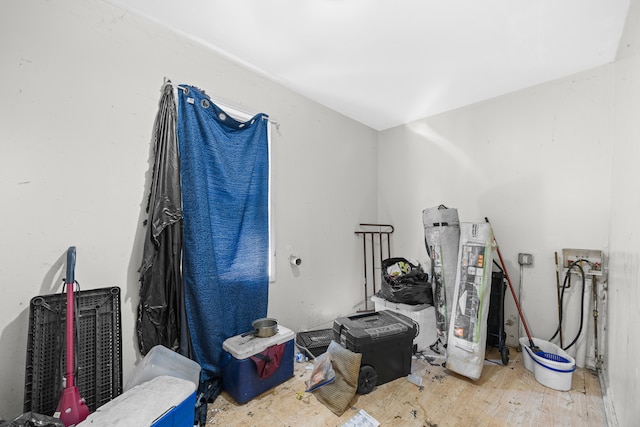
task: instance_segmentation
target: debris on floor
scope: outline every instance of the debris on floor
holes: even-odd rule
[[[360,409],[357,414],[353,416],[350,420],[344,423],[342,427],[377,427],[381,424],[377,420],[370,415],[364,410]]]

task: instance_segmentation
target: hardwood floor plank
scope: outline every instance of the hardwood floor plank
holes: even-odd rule
[[[598,377],[595,372],[580,368],[573,374],[571,391],[563,392],[545,387],[536,381],[533,374],[523,367],[522,354],[510,348],[511,357],[508,366],[501,365],[496,350],[487,350],[487,358],[480,379],[475,381],[448,371],[438,361],[431,363],[423,359],[414,359],[412,372],[422,377],[424,386],[418,387],[403,377],[377,387],[369,394],[355,396],[345,413],[338,418],[310,393],[303,393],[310,372],[306,363],[295,364],[294,377],[243,405],[238,405],[225,392],[209,406],[207,426],[254,426],[258,427],[299,426],[320,427],[341,426],[363,408],[384,426],[431,427],[462,426],[495,427],[522,425],[541,426],[607,426]]]

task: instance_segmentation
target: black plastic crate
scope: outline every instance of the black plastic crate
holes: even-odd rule
[[[318,356],[326,352],[329,345],[333,337],[333,329],[321,329],[323,330],[318,330],[296,333],[296,344],[301,347],[306,348],[314,356]]]
[[[75,291],[75,340],[76,354],[74,360],[76,367],[74,381],[91,412],[121,394],[123,386],[122,375],[122,355],[120,289],[116,287],[79,291]],[[66,294],[62,293],[31,298],[25,376],[24,412],[30,411],[46,415],[53,415],[57,406],[63,386],[62,379],[65,373],[66,333]]]

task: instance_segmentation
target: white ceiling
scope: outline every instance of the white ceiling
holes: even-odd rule
[[[232,0],[105,0],[123,9],[157,22],[250,68],[303,95],[375,129],[380,130],[491,98],[605,64],[614,60],[630,0]]]

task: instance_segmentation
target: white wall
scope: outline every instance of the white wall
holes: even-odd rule
[[[380,219],[397,225],[395,255],[425,258],[421,211],[442,204],[456,208],[462,222],[480,222],[489,217],[516,293],[520,292],[520,300],[531,334],[548,340],[557,328],[557,300],[554,252],[567,248],[605,249],[608,241],[610,174],[610,118],[612,91],[611,67],[602,67],[563,79],[381,132],[379,190]],[[507,342],[516,345],[518,315],[508,290],[505,306]],[[522,269],[522,288],[519,292],[520,272],[517,257],[519,252],[534,254],[534,265]],[[565,336],[574,335],[576,331],[565,331]]]
[[[77,277],[84,289],[120,285],[123,295],[123,341],[125,378],[137,359],[134,319],[139,290],[137,270],[140,261],[151,132],[164,76],[203,88],[212,95],[270,114],[281,126],[274,134],[274,191],[276,216],[277,282],[271,285],[269,313],[297,331],[317,327],[356,308],[362,298],[360,241],[353,233],[359,222],[386,222],[396,226],[392,241],[393,254],[424,258],[421,210],[441,203],[458,208],[462,221],[480,221],[489,216],[515,286],[519,285],[518,252],[531,252],[536,260],[523,274],[522,304],[534,336],[547,338],[555,328],[556,302],[554,252],[566,247],[604,249],[611,254],[607,357],[608,399],[614,401],[620,425],[633,425],[640,415],[633,399],[638,393],[638,341],[633,326],[638,323],[638,276],[640,269],[636,213],[638,205],[637,141],[640,131],[636,114],[639,109],[638,2],[634,0],[618,63],[379,133],[338,115],[157,26],[95,0],[22,1],[7,0],[0,15],[0,140],[3,148],[0,160],[0,236],[0,281],[4,295],[0,302],[0,419],[21,413],[29,300],[36,295],[60,292],[67,246],[78,246]],[[293,251],[304,263],[295,270],[287,262]],[[509,322],[518,317],[510,297],[506,298]],[[507,327],[512,343],[517,335],[514,325]]]
[[[362,298],[359,264],[361,246],[353,233],[359,222],[376,221],[376,142],[376,132],[287,90],[212,53],[156,25],[130,15],[98,0],[19,1],[3,1],[0,19],[0,139],[3,148],[0,158],[0,236],[0,279],[3,294],[0,300],[0,418],[10,418],[22,413],[29,302],[33,296],[60,292],[67,247],[78,246],[76,277],[84,290],[117,285],[122,288],[123,371],[126,378],[137,359],[134,316],[138,301],[138,270],[142,249],[144,209],[147,196],[151,133],[164,77],[200,87],[208,93],[251,110],[266,112],[281,125],[274,133],[273,171],[276,220],[277,280],[271,287],[268,313],[296,331],[311,328],[351,311]],[[293,250],[304,262],[295,272],[287,261]]]
[[[609,400],[614,403],[616,416],[620,426],[638,425],[640,417],[640,408],[637,403],[637,397],[640,393],[640,371],[638,367],[638,355],[640,351],[640,334],[636,328],[640,323],[640,223],[638,216],[640,209],[640,170],[638,166],[640,159],[640,50],[640,2],[632,0],[627,20],[627,26],[621,41],[615,66],[614,131],[612,181],[611,188],[610,263],[609,306],[607,344],[608,362],[605,366],[606,392]]]
[[[600,306],[599,330],[606,329],[606,340],[599,350],[604,359],[601,376],[609,425],[636,426],[640,411],[636,401],[640,385],[637,357],[640,345],[635,327],[640,321],[640,286],[640,228],[637,213],[640,209],[640,175],[638,171],[640,127],[640,43],[640,1],[632,0],[626,27],[615,63],[489,101],[385,131],[380,133],[379,221],[397,224],[396,255],[426,257],[422,239],[421,210],[441,203],[458,208],[462,221],[482,221],[485,215],[490,218],[511,277],[517,289],[519,281],[518,252],[532,252],[535,259],[534,265],[523,269],[524,282],[520,300],[533,336],[548,338],[555,328],[556,310],[554,252],[566,247],[601,249],[609,256],[608,281],[600,285],[606,292]],[[511,297],[507,296],[507,321],[516,319],[517,313]],[[506,329],[512,344],[516,330],[508,324]],[[571,308],[577,314],[578,300],[574,295]]]

